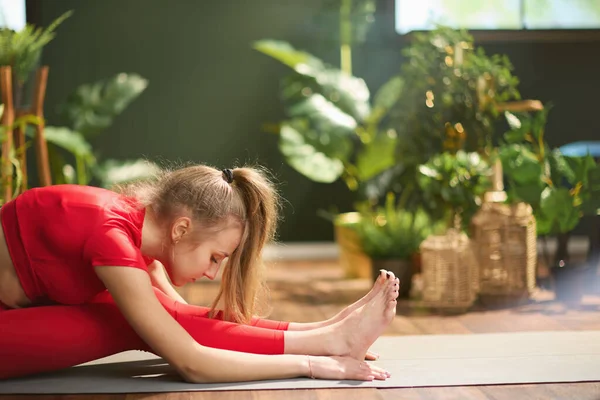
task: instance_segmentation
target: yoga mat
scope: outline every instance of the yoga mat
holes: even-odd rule
[[[384,336],[377,340],[372,349],[380,354],[382,358],[374,363],[389,370],[393,376],[385,381],[366,382],[329,380],[315,380],[304,378],[241,383],[193,384],[184,383],[162,359],[147,353],[131,351],[120,354],[57,372],[12,380],[0,381],[0,394],[77,394],[244,390],[377,387],[386,388],[537,383],[552,383],[600,381],[600,331],[557,331],[513,333],[404,336]]]

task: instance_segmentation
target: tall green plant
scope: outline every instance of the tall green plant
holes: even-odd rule
[[[401,93],[403,82],[397,78],[392,79],[379,90],[371,105],[369,89],[362,79],[349,75],[306,52],[294,49],[288,42],[263,40],[254,44],[255,49],[279,61],[292,69],[293,73],[285,77],[281,83],[281,97],[288,119],[280,122],[278,128],[279,148],[289,165],[304,176],[316,182],[331,183],[341,178],[352,192],[356,190],[360,184],[395,164],[394,152],[397,137],[391,132],[381,130],[380,124]]]

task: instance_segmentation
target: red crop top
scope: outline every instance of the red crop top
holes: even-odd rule
[[[12,260],[24,290],[29,299],[35,303],[48,301],[63,304],[77,304],[84,303],[106,288],[93,270],[95,266],[124,266],[138,268],[148,271],[147,265],[153,260],[141,254],[141,231],[146,210],[132,208],[132,201],[112,191],[95,187],[75,185],[56,185],[46,187],[29,189],[0,208],[2,226]]]

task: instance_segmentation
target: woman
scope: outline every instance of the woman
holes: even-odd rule
[[[0,209],[4,237],[0,241],[0,302],[7,311],[0,312],[0,377],[4,378],[62,368],[134,348],[148,350],[162,357],[188,382],[227,382],[307,376],[326,379],[387,379],[388,372],[363,362],[369,347],[390,323],[395,313],[398,282],[393,275],[383,273],[369,294],[331,320],[313,324],[287,324],[253,318],[261,285],[261,251],[274,234],[277,220],[278,196],[271,183],[259,170],[248,168],[221,171],[200,165],[164,173],[156,181],[125,187],[120,193],[86,186],[62,185],[30,189]],[[225,260],[221,290],[211,310],[185,305],[169,283],[179,286],[203,277],[214,279]],[[215,313],[216,304],[222,304],[223,312]]]

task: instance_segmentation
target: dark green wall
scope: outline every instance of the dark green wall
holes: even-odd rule
[[[45,26],[66,10],[73,9],[75,14],[59,28],[57,37],[45,49],[43,62],[50,67],[46,104],[47,116],[52,124],[52,109],[78,85],[124,72],[136,72],[149,80],[148,88],[94,145],[105,157],[126,158],[143,156],[155,160],[206,162],[224,168],[238,162],[258,162],[268,167],[274,174],[286,199],[284,220],[280,228],[280,241],[315,241],[332,239],[332,227],[328,222],[316,216],[316,209],[337,205],[344,210],[349,209],[351,200],[342,184],[328,185],[312,183],[288,167],[277,150],[275,137],[260,130],[263,123],[280,119],[284,116],[278,100],[278,80],[287,73],[287,68],[249,48],[252,41],[264,38],[275,38],[289,41],[334,63],[338,62],[334,44],[319,39],[310,22],[323,0],[284,1],[280,0],[227,1],[203,0],[110,0],[94,1],[66,0],[38,1],[30,0],[30,19]],[[514,63],[524,97],[553,101],[555,106],[548,129],[549,140],[557,145],[576,140],[600,138],[595,101],[600,86],[593,57],[600,49],[600,42],[582,43],[520,43],[485,43],[487,53],[506,52]],[[355,50],[354,73],[363,76],[373,92],[397,70],[401,61],[400,44],[394,37],[390,13],[379,17],[369,36],[369,45]],[[389,5],[388,0],[381,0],[382,8]]]

